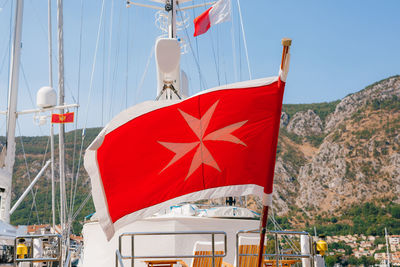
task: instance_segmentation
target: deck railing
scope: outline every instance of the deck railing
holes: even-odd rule
[[[21,235],[16,237],[14,245],[15,245],[14,254],[14,266],[18,266],[18,263],[23,262],[59,262],[60,267],[61,265],[61,254],[62,256],[61,247],[61,239],[62,239],[61,235],[57,234],[44,234],[40,235]],[[36,258],[31,255],[32,251],[24,258],[18,258],[17,255],[17,241],[20,239],[31,240],[31,245],[35,239],[48,239],[48,243],[52,238],[53,240],[51,241],[55,242],[55,244],[53,243],[55,249],[56,249],[53,254],[52,257],[42,257]]]
[[[135,259],[159,259],[194,258],[212,258],[213,267],[215,264],[215,258],[220,257],[225,257],[227,253],[227,234],[222,231],[180,231],[176,232],[134,232],[124,233],[119,236],[119,245],[116,251],[116,259],[115,266],[118,267],[119,266],[124,267],[123,260],[131,260],[131,267],[134,267],[134,263]],[[171,236],[173,235],[206,235],[210,236],[211,240],[211,247],[212,245],[211,255],[145,255],[135,256],[135,237],[140,236]],[[215,237],[223,235],[224,249],[224,254],[215,254]],[[122,255],[123,243],[122,243],[124,237],[131,237],[131,255]]]
[[[275,253],[271,254],[266,254],[268,253],[263,254],[263,257],[275,258],[276,266],[280,266],[278,261],[283,258],[291,258],[310,259],[310,267],[314,267],[314,257],[315,253],[313,247],[312,241],[312,237],[307,232],[295,231],[267,231],[265,235],[273,235],[274,237]],[[286,254],[280,252],[278,236],[307,236],[309,243],[310,253],[306,254]],[[255,234],[260,234],[260,230],[242,230],[237,232],[236,237],[236,263],[239,267],[239,256],[258,256],[258,254],[239,254],[239,237],[244,235]]]

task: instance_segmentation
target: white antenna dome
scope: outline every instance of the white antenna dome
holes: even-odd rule
[[[179,67],[180,59],[180,47],[178,41],[175,39],[163,38],[157,40],[156,45],[156,61],[160,72],[167,74],[171,73]]]
[[[41,87],[37,93],[37,106],[40,108],[47,108],[56,106],[57,102],[57,96],[56,92],[53,88],[48,86],[43,86],[45,87]]]

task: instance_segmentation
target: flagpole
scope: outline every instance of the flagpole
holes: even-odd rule
[[[263,255],[265,238],[268,216],[269,206],[271,205],[272,199],[272,193],[268,194],[264,192],[263,204],[263,208],[260,223],[260,239],[258,255],[258,267],[262,267],[263,265]],[[283,48],[281,65],[280,66],[280,70],[283,71],[285,70],[286,59],[289,52],[289,48],[290,48],[292,39],[287,38],[283,38],[282,41]],[[275,152],[274,152],[276,155],[276,146],[275,148]],[[278,267],[278,261],[276,265]],[[274,253],[278,253],[277,251]],[[274,241],[277,242],[277,240]]]

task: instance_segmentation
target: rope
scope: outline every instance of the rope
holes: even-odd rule
[[[106,48],[105,50],[106,44],[106,27],[103,27],[103,42],[102,65],[102,77],[101,102],[101,106],[104,107],[104,100],[105,82],[105,58],[106,58],[105,54]],[[101,115],[101,126],[104,126],[104,112],[102,108]]]
[[[198,40],[199,39],[195,38],[196,52],[198,62],[200,60],[199,57],[199,51]],[[199,75],[199,87],[200,89],[204,87],[202,87],[202,82],[200,72]],[[197,17],[195,13],[195,8],[192,8],[193,18],[196,18]],[[203,2],[205,2],[204,0]],[[190,43],[190,40],[189,41]]]
[[[114,64],[112,80],[111,93],[110,99],[109,118],[110,119],[112,118],[113,110],[113,102],[115,85],[118,84],[114,81],[116,81],[117,72],[119,64],[119,58],[120,46],[117,46],[116,53],[114,59]],[[120,5],[120,10],[118,23],[117,30],[118,28],[117,37],[117,44],[121,43],[120,42],[121,36],[121,29],[122,9],[122,5]]]
[[[28,165],[25,151],[23,142],[23,138],[21,134],[19,122],[18,118],[16,121],[17,122],[18,130],[20,137],[20,141],[24,159],[25,166],[27,171],[27,175],[30,183],[32,182],[30,175],[29,169]],[[32,200],[32,206],[31,211],[34,207],[36,213],[37,219],[38,224],[40,224],[39,216],[36,203],[36,195],[31,188]]]
[[[282,236],[289,244],[289,245],[295,252],[300,253],[300,251],[296,245],[293,242],[287,235],[282,235]],[[271,216],[271,220],[274,225],[275,228],[280,231],[284,231],[282,227],[279,225],[275,219],[274,214],[272,209]]]
[[[76,148],[77,138],[77,134],[79,109],[77,107],[76,110],[76,116],[74,134],[73,156],[72,162],[71,181],[70,202],[69,213],[72,213],[72,202],[74,187],[75,165]],[[82,40],[83,18],[83,5],[84,1],[82,0],[81,1],[81,8],[80,29],[79,50],[78,67],[77,96],[78,100],[77,104],[79,104],[80,96],[81,74],[80,76],[81,70],[81,64]],[[78,172],[79,170],[80,169],[75,170]]]
[[[97,38],[95,48],[94,58],[93,61],[91,74],[90,79],[89,91],[87,105],[87,110],[86,117],[84,125],[84,129],[86,129],[89,115],[89,110],[91,97],[93,89],[93,85],[94,75],[96,63],[100,34],[101,27],[103,23],[102,20],[104,12],[104,6],[105,0],[102,0],[101,14],[100,17],[99,21],[100,21],[97,34]],[[84,134],[84,131],[81,133]]]
[[[201,72],[201,68],[200,67],[199,62],[196,57],[192,46],[191,40],[188,33],[187,28],[185,28],[185,34],[187,39],[189,43],[190,50],[192,51],[192,54],[196,64],[196,68],[197,67],[200,79],[205,87],[207,88],[208,87],[205,81]],[[183,19],[182,16],[183,15],[179,12],[181,19]],[[179,3],[178,6],[179,8]]]
[[[0,10],[4,9],[4,8],[9,1],[10,0],[5,0],[3,4],[2,6],[1,4]]]
[[[44,204],[44,211],[42,220],[45,221],[46,221],[46,217],[47,205],[49,187],[47,186],[46,185],[46,190],[45,194],[46,198]],[[43,153],[42,165],[42,169],[46,162],[46,158],[48,150],[50,143],[50,136],[47,141],[47,142],[44,154]],[[35,195],[36,195],[38,188],[36,188],[36,192]],[[50,218],[51,216],[52,215],[50,211]],[[51,220],[52,219],[48,220],[51,221]],[[51,212],[51,209],[50,210]]]
[[[125,90],[125,107],[127,110],[128,106],[128,93],[129,75],[129,53],[130,49],[129,49],[130,31],[130,15],[129,17],[130,12],[128,10],[127,15],[127,32],[126,51],[126,71]]]
[[[237,66],[236,51],[235,39],[234,26],[234,19],[232,5],[231,8],[231,15],[232,13],[231,20],[232,24],[231,31],[232,49],[233,55],[233,64],[234,72],[235,82],[238,82],[238,80]]]
[[[214,62],[215,67],[216,71],[218,84],[219,86],[221,85],[220,81],[219,70],[219,65],[217,61],[215,50],[213,38],[213,34],[211,30],[210,35],[210,37],[212,50]],[[218,33],[217,35],[217,47],[218,45]]]
[[[248,67],[248,71],[250,80],[252,79],[252,74],[251,72],[249,59],[247,45],[245,34],[243,23],[242,15],[241,10],[240,4],[240,0],[237,0],[238,9],[240,18],[240,22],[243,38],[244,45],[245,49],[246,58]]]
[[[106,83],[108,89],[110,86],[110,82],[111,64],[111,52],[112,44],[113,26],[114,7],[114,0],[111,1],[111,6],[109,28],[109,38],[108,51],[107,70],[107,81]],[[104,108],[103,110],[105,110]]]
[[[155,48],[155,46],[154,45],[151,49],[151,51],[146,64],[145,69],[135,93],[135,98],[138,99],[139,97],[139,92],[141,92],[141,89],[144,83],[144,80],[146,76],[150,63],[151,60],[153,56]]]
[[[33,100],[33,98],[29,84],[26,76],[25,73],[22,61],[20,64],[21,71],[25,85],[27,89],[28,93],[31,103],[32,106],[35,106],[35,104]],[[39,130],[42,136],[43,135],[44,135],[43,131],[41,126],[39,124]]]
[[[69,218],[67,225],[69,227],[71,227],[73,222],[80,213],[83,208],[87,203],[92,196],[91,192],[89,192],[89,193],[81,204],[78,208],[76,212],[75,211],[74,215]]]
[[[9,37],[8,54],[8,62],[12,61],[11,60],[11,53],[12,47],[11,49],[12,37],[12,30],[13,22],[12,24],[13,12],[13,3],[17,1],[11,1],[9,26]],[[10,91],[10,82],[8,79],[7,88],[7,96],[9,95]],[[8,64],[8,68],[7,77],[10,77],[10,64]]]
[[[76,174],[74,190],[73,197],[73,199],[70,211],[69,218],[72,216],[72,212],[74,208],[76,194],[78,181],[79,177],[79,172],[81,164],[83,151],[83,146],[85,138],[85,132],[87,127],[87,123],[89,114],[89,109],[91,96],[93,88],[93,82],[94,74],[96,63],[97,54],[101,28],[103,23],[103,19],[104,9],[105,0],[102,0],[101,14],[100,15],[99,21],[100,21],[98,29],[95,50],[93,62],[91,75],[90,82],[88,100],[87,104],[86,117],[83,129],[82,130],[81,141],[79,157]]]

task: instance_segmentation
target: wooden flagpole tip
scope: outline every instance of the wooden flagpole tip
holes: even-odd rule
[[[282,45],[285,46],[291,46],[292,40],[293,39],[287,38],[283,38],[282,41]]]

